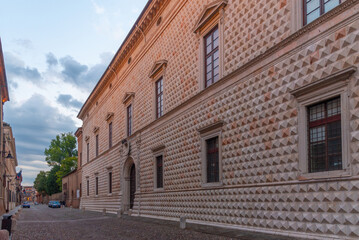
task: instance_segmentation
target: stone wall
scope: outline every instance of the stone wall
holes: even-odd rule
[[[207,89],[201,90],[199,80],[200,36],[193,33],[193,27],[207,1],[171,1],[162,12],[164,17],[160,26],[153,25],[147,36],[133,52],[132,63],[123,66],[111,84],[93,101],[83,124],[83,141],[82,194],[81,207],[100,211],[104,208],[114,211],[123,210],[128,197],[125,167],[130,158],[135,162],[137,176],[137,191],[132,214],[136,215],[175,219],[184,216],[194,222],[311,238],[357,238],[359,234],[359,194],[359,164],[359,75],[356,71],[347,79],[348,93],[348,145],[349,153],[345,175],[320,178],[304,178],[300,167],[299,150],[299,126],[298,99],[293,95],[293,91],[349,68],[357,69],[359,62],[359,1],[345,1],[338,7],[311,24],[293,31],[293,1],[229,1],[224,10],[224,68],[222,79]],[[202,182],[201,147],[199,130],[220,121],[224,123],[221,128],[222,150],[222,177],[220,186],[206,187]],[[156,120],[154,114],[154,82],[148,75],[154,63],[162,58],[168,61],[164,75],[164,116]],[[154,148],[164,145],[164,189],[160,191],[154,189]],[[126,138],[126,106],[122,101],[126,93],[133,93],[134,125],[133,136]],[[106,118],[109,112],[113,112],[113,148],[108,148],[108,122]],[[107,173],[113,171],[113,193],[109,195]],[[95,134],[100,138],[100,155],[95,157]],[[132,147],[127,155],[122,142],[125,137]],[[99,177],[99,194],[95,196],[94,177]],[[86,142],[90,143],[90,162],[86,163]],[[90,182],[88,197],[86,193],[86,179]],[[94,133],[94,127],[100,128]]]

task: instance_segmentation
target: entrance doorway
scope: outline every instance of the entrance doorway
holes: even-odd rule
[[[130,171],[130,209],[133,209],[134,202],[136,189],[136,173],[135,164],[132,164]]]

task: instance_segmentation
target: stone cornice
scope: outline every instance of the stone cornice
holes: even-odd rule
[[[97,96],[110,79],[112,75],[116,75],[116,71],[120,66],[129,56],[131,52],[135,49],[138,44],[142,39],[144,34],[149,30],[154,23],[157,15],[170,0],[149,0],[135,23],[113,58],[111,62],[86,101],[82,107],[77,117],[80,119],[83,119],[84,114],[91,105],[92,102]]]

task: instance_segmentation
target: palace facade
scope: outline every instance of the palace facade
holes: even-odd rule
[[[116,212],[138,216],[177,220],[184,215],[189,222],[306,238],[358,239],[359,235],[359,77],[357,69],[359,65],[359,0],[242,0],[150,0],[147,4],[101,78],[78,114],[83,123],[82,129],[78,132],[80,164],[82,171],[82,194],[80,207],[89,210]]]

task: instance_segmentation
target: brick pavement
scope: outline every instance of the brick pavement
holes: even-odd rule
[[[44,205],[33,206],[29,209],[23,209],[18,222],[17,230],[13,235],[12,240],[32,239],[45,240],[52,240],[109,239],[170,239],[180,240],[183,239],[224,239],[257,240],[263,239],[274,240],[283,240],[288,238],[259,234],[213,227],[206,227],[194,224],[190,224],[186,230],[181,230],[178,223],[167,221],[144,218],[131,217],[125,216],[119,219],[116,215],[110,214],[104,216],[100,213],[87,211],[83,212],[76,209],[65,208],[57,209],[51,209]]]

